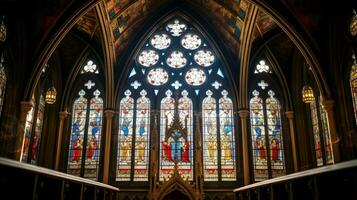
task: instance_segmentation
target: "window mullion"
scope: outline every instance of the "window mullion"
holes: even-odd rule
[[[91,107],[90,103],[90,99],[86,98],[87,100],[87,108],[85,124],[83,140],[82,149],[82,157],[81,164],[80,177],[83,177],[84,175],[85,166],[86,156],[87,146],[88,134],[88,130],[89,118]]]
[[[265,140],[266,140],[265,144],[266,150],[266,154],[268,170],[268,175],[269,179],[272,178],[272,171],[271,162],[270,147],[269,132],[268,119],[266,101],[266,97],[264,102],[263,100],[263,108],[265,128]]]

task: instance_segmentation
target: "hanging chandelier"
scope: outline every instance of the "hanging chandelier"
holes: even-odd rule
[[[45,102],[48,104],[54,104],[56,101],[56,95],[57,93],[55,88],[54,87],[50,87],[46,92],[45,98]]]
[[[314,95],[312,87],[308,86],[304,86],[302,90],[302,99],[304,103],[312,103],[314,100]]]

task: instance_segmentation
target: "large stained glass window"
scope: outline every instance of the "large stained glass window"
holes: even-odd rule
[[[204,181],[236,181],[236,152],[237,148],[235,143],[234,110],[232,96],[223,63],[217,55],[204,35],[187,21],[179,17],[174,17],[165,21],[145,39],[130,65],[127,78],[124,82],[130,83],[120,92],[119,124],[118,141],[117,170],[116,181],[148,181],[148,160],[149,156],[148,145],[158,145],[159,152],[158,165],[158,176],[161,181],[171,179],[176,163],[180,174],[184,179],[193,180],[195,159],[194,154],[194,133],[202,134],[204,173]],[[149,144],[153,127],[158,127],[159,135],[158,144]],[[150,118],[150,111],[156,114],[160,120],[155,126]],[[125,135],[122,129],[126,123],[124,115],[128,120],[127,132]],[[127,148],[126,161],[123,161],[123,147]],[[194,112],[202,118],[198,122],[193,118]],[[173,126],[175,131],[169,132]],[[122,144],[125,140],[129,140],[126,144]],[[178,129],[177,120],[180,125]]]
[[[285,162],[281,124],[281,109],[279,101],[274,97],[275,93],[271,90],[268,91],[268,96],[260,93],[259,91],[255,90],[252,92],[253,96],[250,100],[250,108],[251,130],[252,140],[253,160],[255,181],[259,181],[280,176],[285,174]],[[264,96],[267,96],[265,99]]]
[[[30,144],[32,132],[33,122],[34,124],[33,118],[34,120],[35,104],[35,97],[33,96],[31,101],[32,103],[32,107],[27,114],[25,124],[24,135],[22,147],[22,151],[20,160],[23,162],[27,162],[28,158]]]
[[[41,93],[39,100],[39,102],[37,110],[36,123],[30,151],[31,151],[30,155],[31,159],[31,161],[30,159],[31,164],[37,164],[38,160],[39,153],[40,147],[41,138],[42,134],[43,122],[44,118],[45,102],[43,95]]]
[[[6,83],[7,79],[5,69],[4,63],[4,59],[3,55],[1,55],[0,60],[0,115],[1,117],[3,102],[4,104],[5,91],[6,87]]]
[[[316,158],[317,167],[318,166],[322,166],[323,164],[323,158],[322,147],[323,143],[321,142],[320,133],[319,121],[318,117],[318,113],[315,100],[310,103],[310,106],[311,118],[313,133],[314,143],[314,147]]]
[[[68,158],[67,173],[70,174],[87,178],[94,180],[98,178],[100,155],[100,148],[102,131],[103,109],[103,100],[101,97],[101,92],[95,87],[95,83],[89,80],[78,93],[78,97],[74,100],[72,112],[72,118],[70,140]],[[90,73],[96,73],[94,71]]]
[[[326,164],[333,164],[334,162],[331,140],[330,131],[328,124],[327,114],[323,106],[322,102],[322,98],[320,95],[319,100],[319,108],[321,123],[322,131],[322,135],[324,142],[324,146],[325,154]]]

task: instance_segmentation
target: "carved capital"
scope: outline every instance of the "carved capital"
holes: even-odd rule
[[[249,114],[249,110],[239,110],[238,113],[240,118],[245,119],[246,119]]]
[[[294,111],[286,111],[285,114],[288,119],[293,119],[294,117]]]
[[[114,116],[115,112],[115,111],[111,109],[108,109],[104,111],[105,117],[108,119],[110,119]]]
[[[66,117],[67,119],[67,117],[70,113],[66,111],[61,111],[60,113],[59,111],[59,116],[60,120],[64,120]]]

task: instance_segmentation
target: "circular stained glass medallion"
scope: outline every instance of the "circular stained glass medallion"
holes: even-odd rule
[[[187,33],[189,34],[184,35],[181,41],[182,46],[187,49],[192,50],[194,50],[200,47],[202,41],[201,40],[199,36],[195,34]]]
[[[151,67],[151,66],[156,64],[157,63],[159,59],[159,55],[156,51],[152,50],[145,50],[141,52],[138,58],[138,62],[142,65],[146,67]]]
[[[202,66],[207,67],[213,64],[215,58],[212,52],[208,50],[201,50],[197,51],[194,55],[194,59],[196,63]]]
[[[147,76],[148,82],[153,85],[158,86],[165,84],[168,80],[168,74],[164,69],[160,68],[158,68],[150,70]]]
[[[166,34],[157,34],[155,35],[154,35],[150,42],[153,47],[160,50],[165,49],[169,47],[171,43],[171,41],[170,37]]]
[[[173,68],[181,68],[185,66],[187,62],[187,60],[184,56],[184,54],[180,51],[173,51],[167,59],[166,61],[169,66]]]
[[[206,75],[204,71],[200,69],[196,68],[189,69],[185,76],[185,79],[188,84],[195,86],[201,85],[205,82],[206,78]]]

